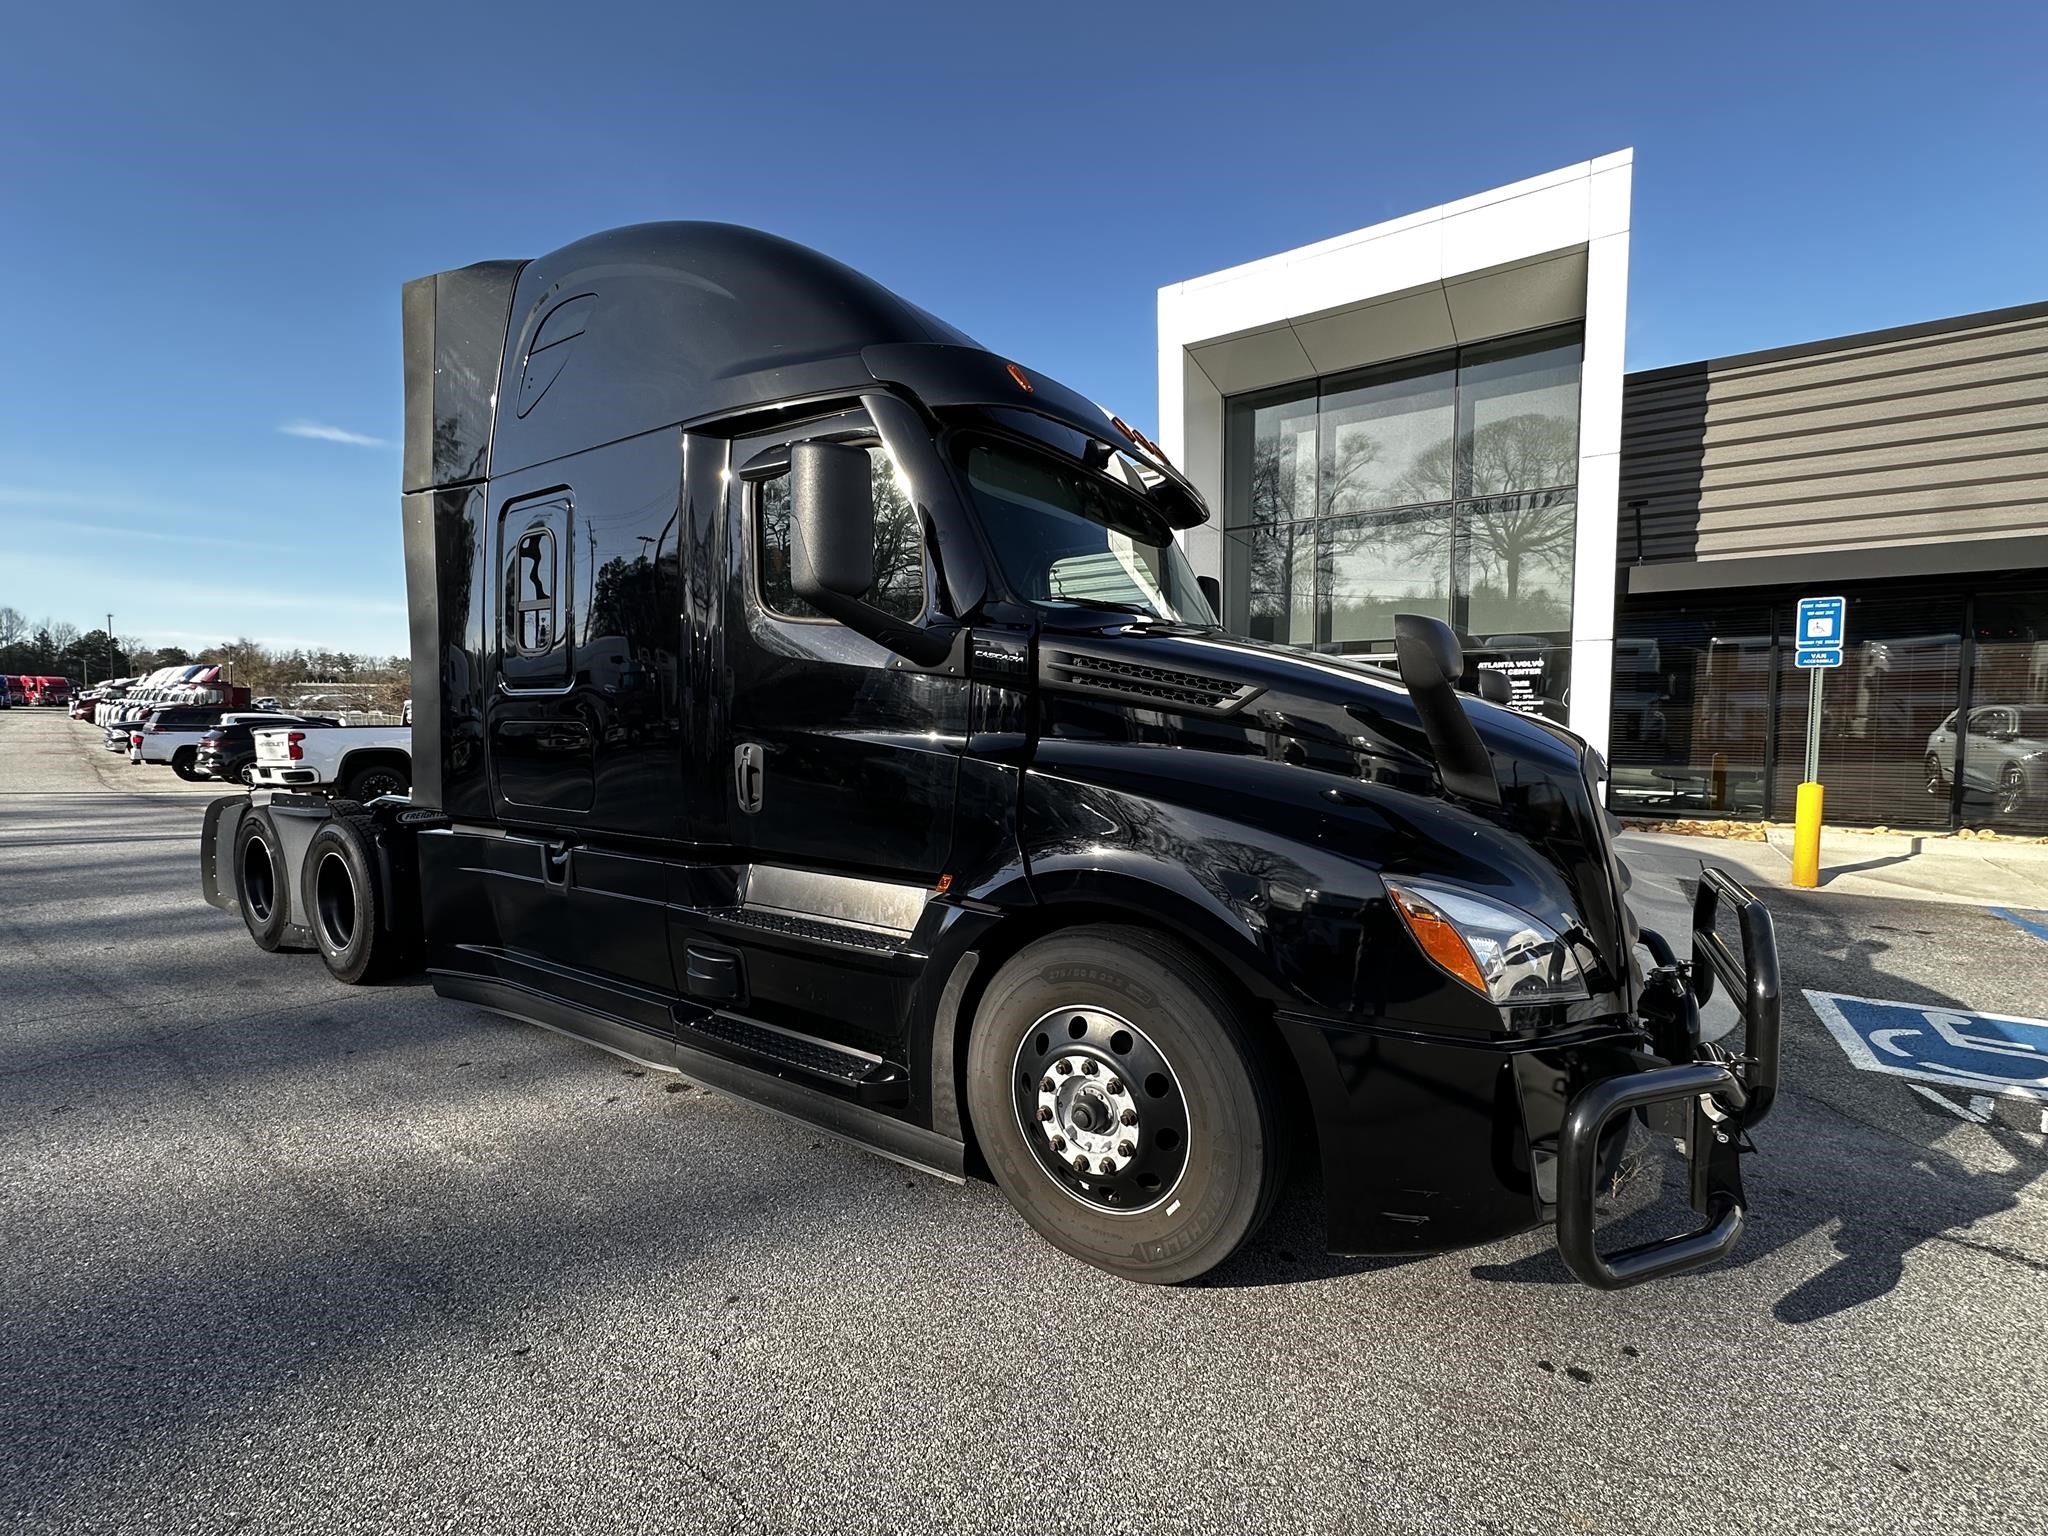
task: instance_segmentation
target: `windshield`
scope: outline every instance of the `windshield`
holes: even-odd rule
[[[1002,441],[969,438],[960,451],[961,464],[979,516],[1009,586],[1018,597],[1049,610],[1111,609],[1165,622],[1214,627],[1217,621],[1171,531],[1140,497],[1107,477],[1056,457]]]

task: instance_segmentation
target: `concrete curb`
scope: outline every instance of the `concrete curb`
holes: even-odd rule
[[[1824,831],[1821,844],[1821,883],[1816,893],[1896,898],[2027,910],[2048,910],[2048,846],[1889,834]],[[1620,835],[1621,847],[1654,859],[1675,854],[1739,870],[1761,887],[1790,890],[1792,833],[1772,828],[1763,843],[1684,835],[1630,831]]]

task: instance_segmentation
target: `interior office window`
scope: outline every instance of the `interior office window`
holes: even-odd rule
[[[510,685],[552,684],[567,680],[569,659],[568,630],[572,621],[568,593],[570,577],[569,506],[564,500],[508,506],[501,515],[500,536],[502,579],[500,671]]]
[[[925,551],[922,527],[911,496],[886,452],[877,444],[868,448],[875,519],[874,542],[874,582],[865,601],[899,619],[913,621],[921,617],[926,607]],[[790,564],[790,493],[787,473],[757,482],[754,524],[759,597],[765,607],[780,616],[817,620],[823,616],[794,592]]]
[[[1770,731],[1774,651],[1771,614],[1763,603],[1688,603],[1657,595],[1625,600],[1617,615],[1609,744],[1611,807],[1618,812],[1759,817],[1765,814],[1765,769]]]
[[[1577,337],[1561,341],[1554,335],[1468,349],[1462,355],[1458,383],[1457,496],[1483,496],[1577,485],[1581,343]]]
[[[2030,834],[2048,833],[2048,590],[1978,596],[1973,607],[1973,646],[1968,727],[1958,748],[1952,735],[1930,734],[1927,753],[1931,790],[1940,794],[1931,777],[1961,778],[1960,808],[1962,824]]]
[[[1456,373],[1448,357],[1325,383],[1320,400],[1317,511],[1324,516],[1450,500],[1453,491]]]

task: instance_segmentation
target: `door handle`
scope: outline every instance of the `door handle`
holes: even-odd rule
[[[758,813],[762,805],[765,774],[765,756],[763,748],[758,743],[743,743],[735,749],[735,785],[738,804],[741,811],[749,815]]]
[[[567,883],[571,854],[570,846],[565,843],[549,843],[544,846],[545,878],[548,883],[561,885]]]

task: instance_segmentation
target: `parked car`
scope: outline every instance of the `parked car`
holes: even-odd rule
[[[251,706],[254,710],[281,713],[287,712],[282,700],[274,696],[263,696],[252,700]]]
[[[199,769],[219,779],[246,784],[254,784],[255,745],[254,734],[257,729],[277,725],[336,727],[341,723],[332,717],[300,715],[267,711],[256,713],[237,713],[224,715],[218,724],[201,736],[196,762]]]
[[[349,800],[370,800],[382,795],[409,793],[412,781],[411,730],[404,726],[262,727],[254,732],[256,755],[249,782],[263,788],[335,792]]]
[[[1956,774],[1960,748],[1962,785],[1966,796],[1980,803],[1987,798],[1993,815],[2011,819],[2039,812],[2048,802],[2048,704],[1985,704],[1970,709],[1960,744],[1955,729],[1957,715],[1953,712],[1928,736],[1925,762],[1927,787],[1930,794],[1946,798]]]
[[[130,730],[131,761],[170,765],[180,777],[194,782],[213,776],[210,770],[198,760],[203,737],[229,719],[274,724],[297,718],[267,713],[239,714],[219,705],[169,705],[154,710],[147,722]]]

